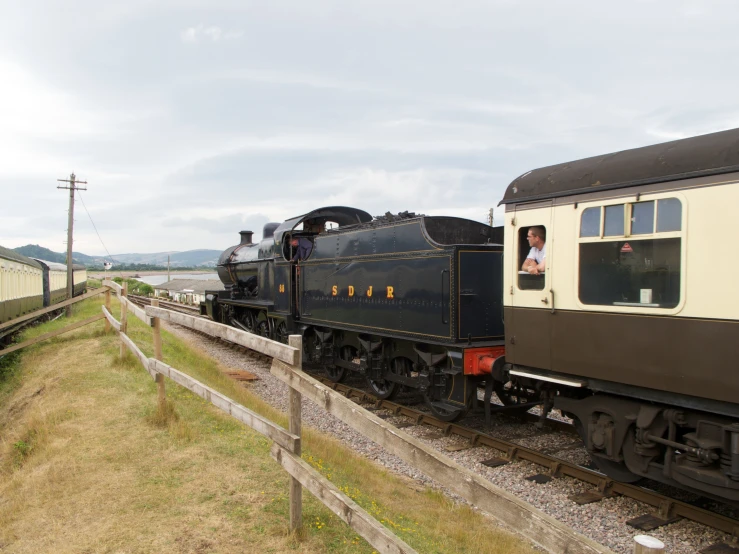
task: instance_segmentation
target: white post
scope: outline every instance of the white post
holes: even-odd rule
[[[657,554],[664,553],[665,546],[663,542],[653,537],[646,535],[638,535],[634,537],[635,543],[633,554]]]

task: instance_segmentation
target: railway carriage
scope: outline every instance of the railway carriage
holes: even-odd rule
[[[44,306],[49,306],[63,301],[67,299],[67,265],[35,258],[33,259],[41,265],[43,273],[44,301]],[[87,279],[86,267],[79,264],[73,264],[73,297],[86,293]]]
[[[43,274],[44,306],[49,306],[64,301],[67,296],[67,265],[35,258],[33,259],[42,266]]]
[[[544,392],[551,404],[574,417],[592,457],[605,473],[625,482],[649,477],[717,497],[739,501],[739,308],[739,291],[735,274],[738,265],[730,250],[737,230],[733,210],[739,199],[739,129],[536,169],[514,180],[505,193],[505,247],[507,252],[504,288],[507,386]],[[526,232],[533,225],[545,226],[547,254],[545,274],[534,276],[518,272],[527,253]]]
[[[0,246],[0,324],[5,323],[28,313],[67,300],[66,280],[67,276],[67,265],[30,258]],[[85,266],[74,264],[73,269],[74,282],[73,295],[77,296],[85,292],[87,279]],[[11,326],[0,333],[0,339],[14,332],[17,327]]]
[[[83,294],[87,291],[87,275],[86,266],[79,264],[73,264],[73,297],[79,296]]]
[[[0,323],[6,322],[43,307],[43,274],[41,265],[33,260],[4,247],[0,247]]]

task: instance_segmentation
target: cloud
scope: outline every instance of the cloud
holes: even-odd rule
[[[200,24],[194,27],[189,27],[180,33],[181,41],[187,43],[196,43],[202,40],[208,40],[214,42],[235,40],[241,38],[244,34],[242,31],[224,30],[217,26],[206,26]]]
[[[3,13],[5,26],[0,38],[0,75],[8,85],[0,89],[0,190],[7,191],[0,206],[3,247],[32,242],[62,250],[66,225],[66,198],[54,181],[74,171],[90,183],[83,197],[109,252],[163,251],[227,247],[245,226],[259,234],[263,220],[280,221],[326,204],[348,204],[375,214],[405,210],[483,219],[516,176],[538,167],[739,125],[735,75],[726,71],[726,62],[739,56],[739,40],[734,32],[739,14],[732,0],[631,1],[618,11],[598,3],[486,0],[394,2],[390,0],[244,2],[240,0],[139,0],[104,4],[81,0],[73,8],[47,0],[34,3],[10,2]],[[74,249],[91,254],[104,253],[90,222],[78,204]],[[59,40],[57,29],[72,26],[79,31]]]

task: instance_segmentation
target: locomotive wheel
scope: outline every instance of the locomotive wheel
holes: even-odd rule
[[[641,480],[642,477],[630,471],[624,463],[602,458],[598,456],[592,455],[590,457],[592,461],[601,473],[614,480],[626,483],[635,483]],[[574,424],[577,431],[586,446],[588,444],[586,431],[584,426],[579,419],[575,418]]]
[[[314,332],[310,328],[305,331],[303,338],[303,362],[314,363],[318,361],[317,351],[320,350],[320,341]]]
[[[276,340],[282,343],[287,344],[289,335],[286,323],[285,321],[281,321],[277,326],[275,330],[275,340]]]
[[[270,333],[269,322],[266,320],[262,320],[257,323],[255,330],[255,334],[262,336],[266,338],[271,338]]]
[[[513,406],[519,404],[525,404],[532,401],[533,397],[531,392],[524,388],[515,381],[508,381],[506,384],[496,380],[493,385],[493,388],[496,394],[504,406]]]
[[[249,332],[255,333],[257,322],[257,318],[254,312],[250,310],[247,310],[242,319],[245,326]]]
[[[334,382],[340,382],[345,378],[347,369],[335,366],[325,366],[324,368],[329,379]],[[341,348],[339,353],[341,361],[352,362],[356,356],[357,350],[350,345],[346,345]]]
[[[380,380],[369,380],[369,383],[375,394],[381,399],[390,399],[395,397],[402,390],[402,384],[382,379]],[[396,375],[409,376],[411,372],[412,362],[406,358],[400,357],[396,357],[391,360],[390,371]]]

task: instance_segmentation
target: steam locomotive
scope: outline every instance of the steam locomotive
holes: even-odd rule
[[[359,209],[326,207],[278,224],[267,224],[260,244],[252,244],[250,232],[242,232],[241,243],[224,251],[217,268],[226,291],[208,291],[202,311],[215,320],[282,341],[295,332],[304,336],[305,360],[321,366],[337,382],[350,370],[363,373],[378,396],[389,399],[401,390],[417,390],[437,416],[452,421],[483,398],[488,409],[493,389],[507,407],[519,410],[541,402],[544,414],[554,407],[572,417],[594,462],[611,478],[631,482],[647,477],[732,503],[739,503],[739,294],[735,277],[739,262],[725,251],[736,231],[733,207],[739,204],[739,128],[537,169],[514,179],[504,194],[505,225],[497,228],[459,218],[426,216],[407,213],[374,218]],[[546,233],[546,268],[536,276],[521,270],[529,250],[526,237],[531,226]]]
[[[266,224],[260,244],[251,243],[252,232],[243,231],[241,243],[225,251],[218,261],[218,271],[226,291],[208,292],[202,310],[212,319],[285,342],[291,333],[304,335],[305,361],[323,366],[331,380],[340,381],[347,371],[361,371],[379,398],[391,398],[404,388],[420,391],[438,418],[453,419],[462,414],[472,402],[477,383],[491,370],[485,367],[503,354],[503,309],[501,293],[503,278],[502,233],[486,225],[461,218],[432,217],[407,213],[374,218],[362,210],[345,207],[324,207],[280,224]]]

